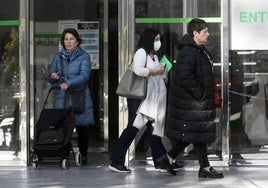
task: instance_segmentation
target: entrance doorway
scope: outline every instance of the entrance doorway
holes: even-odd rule
[[[108,133],[108,102],[105,97],[105,93],[108,92],[108,59],[106,46],[104,44],[105,32],[108,28],[107,21],[104,19],[108,18],[108,11],[105,12],[105,6],[108,6],[107,2],[95,0],[96,1],[76,0],[61,0],[53,1],[46,0],[42,1],[34,1],[34,19],[33,17],[34,23],[33,31],[34,45],[33,51],[34,57],[34,87],[34,110],[34,125],[38,119],[43,107],[44,101],[51,86],[47,81],[46,78],[50,65],[54,56],[61,49],[60,40],[62,31],[66,28],[75,28],[79,33],[83,41],[80,46],[89,53],[91,60],[91,72],[88,84],[90,91],[93,104],[95,124],[89,125],[89,138],[88,143],[89,147],[88,162],[94,164],[103,163],[103,157],[101,157],[97,154],[107,153],[109,144]],[[77,134],[75,129],[73,136],[73,144],[76,151],[77,148]],[[48,100],[49,105],[53,105],[53,98]],[[33,132],[32,130],[31,138],[33,139]],[[117,15],[117,11],[112,11]]]

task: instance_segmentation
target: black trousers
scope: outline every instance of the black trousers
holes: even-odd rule
[[[82,156],[86,156],[87,155],[88,145],[88,139],[89,131],[88,126],[76,126],[77,137],[78,147],[80,152]]]
[[[141,100],[131,99],[127,99],[128,105],[128,110],[129,114],[128,119],[128,124],[126,128],[123,131],[116,143],[111,154],[110,159],[113,163],[117,164],[124,165],[125,161],[125,156],[128,149],[132,142],[135,138],[139,130],[139,129],[133,126],[133,123],[136,117],[136,112],[140,104]],[[151,145],[151,149],[153,160],[155,167],[158,167],[159,165],[156,160],[156,159],[164,154],[166,154],[166,151],[162,143],[161,138],[161,137],[155,135],[151,135],[151,140],[150,138]]]
[[[205,143],[193,143],[194,147],[194,148],[196,151],[200,167],[201,168],[207,167],[210,166],[207,155],[207,144]],[[168,155],[174,159],[191,143],[179,141],[175,141],[174,145],[173,145],[171,150],[168,153]]]

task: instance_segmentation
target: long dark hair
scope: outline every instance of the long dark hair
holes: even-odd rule
[[[160,31],[156,29],[150,28],[148,28],[144,30],[141,34],[140,39],[139,39],[137,48],[144,48],[147,53],[149,53],[154,50],[154,42],[155,38],[159,33],[160,35]]]
[[[76,29],[72,28],[66,28],[62,33],[61,37],[61,41],[60,41],[62,46],[65,48],[64,41],[65,35],[68,33],[72,34],[76,39],[78,42],[78,46],[82,43],[82,39],[80,38],[79,34]]]

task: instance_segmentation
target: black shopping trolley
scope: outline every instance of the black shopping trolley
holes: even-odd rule
[[[46,108],[47,101],[50,95],[52,90],[59,88],[59,86],[54,86],[50,88],[50,89],[44,103],[43,108],[41,112],[38,120],[35,126],[35,131],[33,144],[32,151],[32,167],[37,168],[39,163],[43,162],[44,163],[59,162],[62,169],[68,169],[70,166],[70,159],[74,159],[76,166],[81,166],[81,156],[80,152],[74,152],[71,140],[72,138],[74,127],[74,115],[72,107],[69,107],[61,109],[50,108]]]

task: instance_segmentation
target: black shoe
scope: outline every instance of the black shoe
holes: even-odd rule
[[[109,166],[109,169],[116,172],[123,173],[130,173],[131,171],[131,169],[129,169],[122,165],[118,164],[111,163]]]
[[[173,170],[177,171],[182,169],[184,166],[183,165],[179,163],[174,162],[170,165],[173,167]]]
[[[174,171],[178,171],[182,169],[184,166],[179,163],[176,163],[174,162],[170,165],[172,166]],[[165,173],[166,172],[167,172],[166,168],[165,168],[161,166],[155,168],[159,170],[159,172]]]
[[[157,159],[157,161],[160,165],[160,166],[165,168],[167,171],[168,172],[173,175],[176,175],[176,171],[174,170],[172,166],[169,162],[169,160],[167,156],[168,155],[164,155],[160,157]]]
[[[210,166],[209,170],[205,170],[204,168],[200,168],[199,173],[199,177],[202,178],[200,177],[205,178],[223,178],[224,176],[222,172],[218,172],[214,169],[211,167]]]
[[[87,164],[87,155],[83,156],[82,154],[82,164]]]

